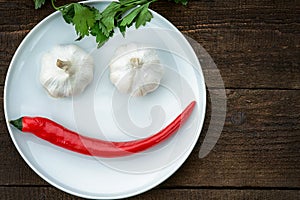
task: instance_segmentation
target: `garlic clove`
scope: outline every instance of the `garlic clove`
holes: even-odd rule
[[[57,45],[52,49],[48,52],[43,55],[41,62],[40,81],[43,86],[50,95],[55,98],[73,96],[81,93],[92,80],[93,78],[93,71],[94,65],[93,58],[81,48],[75,45]]]
[[[154,91],[159,87],[161,79],[161,77],[164,73],[164,70],[162,66],[158,63],[152,64],[145,64],[141,70],[139,72],[139,76],[141,76],[135,80],[137,81],[133,84],[136,85],[133,87],[135,91],[134,91],[132,95],[135,96],[144,96],[149,93]]]
[[[111,74],[111,81],[117,86],[118,90],[122,93],[129,93],[131,91],[134,78],[136,74],[135,71],[131,70],[126,70],[128,71],[115,72]],[[123,78],[118,78],[121,77]]]
[[[120,46],[115,52],[114,58],[112,60],[110,64],[110,80],[116,87],[120,92],[125,93],[131,94],[133,96],[144,96],[149,93],[157,89],[159,86],[164,73],[164,67],[160,64],[160,60],[157,53],[154,49],[147,48],[143,45],[134,43],[129,44]]]

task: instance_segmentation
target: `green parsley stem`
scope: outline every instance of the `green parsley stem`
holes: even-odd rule
[[[55,6],[55,2],[54,4],[55,0],[51,0],[51,2],[52,6],[55,10],[60,11],[65,7],[70,6],[72,4],[74,3],[67,4],[59,7]]]

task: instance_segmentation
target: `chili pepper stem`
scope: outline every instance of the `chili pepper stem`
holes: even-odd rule
[[[21,118],[15,120],[11,120],[8,122],[18,129],[22,131],[23,126],[22,123],[22,116]]]

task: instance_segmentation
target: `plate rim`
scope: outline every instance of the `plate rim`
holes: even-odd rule
[[[19,45],[14,54],[10,62],[6,75],[4,86],[3,101],[5,118],[7,129],[16,149],[22,158],[29,167],[41,178],[52,186],[62,191],[75,196],[80,197],[91,199],[105,199],[108,197],[102,197],[82,194],[63,187],[56,183],[51,180],[42,174],[39,170],[34,167],[21,150],[14,137],[8,120],[7,101],[6,103],[7,95],[7,87],[10,75],[13,67],[17,59],[17,56],[24,47],[24,44],[29,40],[31,35],[39,28],[53,18],[60,14],[60,11],[55,11],[37,23],[26,35]],[[133,192],[128,193],[114,196],[111,198],[117,199],[126,198],[138,195],[150,190],[160,184],[166,180],[176,172],[185,162],[192,152],[201,134],[203,128],[205,117],[207,104],[206,97],[207,99],[207,94],[205,85],[205,81],[201,65],[197,57],[195,52],[190,44],[181,32],[177,29],[178,28],[161,15],[150,8],[153,15],[159,18],[173,28],[172,32],[173,31],[177,32],[180,36],[182,40],[186,43],[188,48],[193,52],[193,57],[196,57],[197,63],[200,67],[199,74],[204,84],[199,85],[197,86],[202,86],[203,96],[204,97],[201,101],[203,112],[199,114],[200,122],[198,128],[198,135],[190,146],[186,151],[187,153],[183,155],[179,164],[176,164],[176,167],[173,166],[176,162],[169,166],[170,168],[172,165],[172,169],[159,178],[160,179],[151,184],[148,184],[148,187],[144,187],[144,189]],[[86,1],[81,1],[80,3],[88,4],[97,3],[109,3],[115,0],[88,0]]]

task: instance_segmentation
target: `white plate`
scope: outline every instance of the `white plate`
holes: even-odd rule
[[[82,197],[97,199],[113,199],[129,197],[146,191],[158,185],[174,173],[183,163],[191,152],[199,137],[204,119],[206,103],[206,94],[204,80],[199,62],[193,50],[182,34],[170,23],[157,13],[153,12],[154,18],[147,26],[137,30],[130,28],[124,38],[118,33],[101,48],[96,50],[96,44],[93,37],[86,38],[79,42],[73,41],[76,37],[73,27],[64,22],[60,13],[56,12],[45,19],[34,28],[26,37],[17,50],[13,58],[7,74],[4,91],[4,102],[5,116],[8,121],[25,115],[48,117],[69,128],[91,137],[120,141],[146,137],[161,129],[173,120],[192,100],[196,100],[197,104],[192,115],[186,123],[173,137],[153,148],[142,153],[122,158],[105,159],[85,156],[62,149],[46,142],[30,134],[21,132],[7,124],[12,139],[19,152],[28,165],[42,178],[54,186],[68,193]],[[72,98],[56,99],[49,97],[39,82],[40,59],[42,54],[58,44],[71,44],[76,44],[92,54],[95,60],[95,74],[94,79],[82,95]],[[115,88],[110,82],[108,76],[109,72],[107,66],[116,48],[121,44],[125,44],[131,42],[139,42],[157,50],[162,62],[166,67],[166,72],[163,78],[161,86],[154,92],[142,98],[131,98],[127,95],[118,93]],[[109,2],[87,2],[99,9],[103,9]]]

